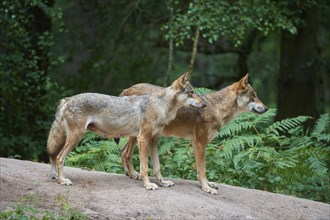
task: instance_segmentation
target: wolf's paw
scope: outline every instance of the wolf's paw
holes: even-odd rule
[[[51,177],[51,179],[58,179],[58,178],[57,174],[52,174]]]
[[[72,185],[72,182],[68,179],[63,179],[65,178],[61,179],[60,178],[59,183],[62,185]]]
[[[160,185],[163,187],[171,187],[175,185],[174,182],[167,180],[162,180],[161,182],[160,180]]]
[[[138,172],[134,171],[136,172],[128,172],[127,175],[131,177],[130,178],[134,179],[135,180],[141,180],[141,176]]]
[[[144,187],[148,190],[154,190],[158,189],[158,186],[156,184],[152,183],[147,183],[149,184],[144,184]]]
[[[217,187],[216,183],[212,182],[208,182],[209,187],[216,189],[218,189],[218,185]]]
[[[213,195],[218,195],[218,194],[217,190],[214,189],[210,187],[205,187],[203,188],[202,189],[202,190]]]

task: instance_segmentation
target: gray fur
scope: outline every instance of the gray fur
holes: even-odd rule
[[[139,141],[143,183],[147,189],[157,189],[156,185],[149,182],[147,174],[148,168],[148,146],[156,141],[165,125],[175,118],[177,110],[184,105],[192,105],[199,109],[206,105],[201,98],[191,92],[192,85],[186,80],[187,74],[183,74],[169,87],[159,92],[151,94],[138,96],[117,97],[96,93],[84,93],[62,99],[59,104],[54,122],[52,125],[48,139],[47,148],[51,158],[52,172],[55,178],[57,171],[59,183],[69,185],[73,184],[69,179],[65,179],[63,175],[63,167],[64,161],[67,155],[81,139],[87,130],[93,131],[106,138],[114,137],[129,136],[138,137]]]

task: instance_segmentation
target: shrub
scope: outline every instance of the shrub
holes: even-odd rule
[[[54,115],[57,100],[62,96],[63,89],[59,87],[48,78],[47,74],[54,65],[62,60],[51,56],[50,49],[53,44],[53,36],[51,28],[52,21],[56,21],[61,24],[62,12],[53,5],[53,1],[31,0],[22,1],[16,0],[5,0],[0,2],[0,24],[2,30],[0,36],[0,88],[1,93],[0,134],[1,141],[3,146],[0,151],[0,156],[6,157],[11,156],[19,156],[25,159],[30,159],[34,160],[45,155],[47,133],[50,126],[51,120],[50,115]]]

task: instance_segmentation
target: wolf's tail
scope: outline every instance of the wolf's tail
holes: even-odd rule
[[[57,108],[54,122],[53,123],[50,130],[47,143],[47,149],[50,156],[52,157],[56,156],[63,147],[65,143],[66,137],[66,133],[64,123],[63,111],[64,111],[66,103],[68,102],[69,98],[65,98],[60,101],[60,102]]]

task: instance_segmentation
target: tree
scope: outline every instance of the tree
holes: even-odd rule
[[[174,2],[175,13],[174,18],[163,27],[164,30],[169,30],[165,37],[166,39],[174,38],[177,46],[184,45],[185,41],[192,39],[196,39],[196,29],[203,38],[207,40],[209,44],[214,44],[222,38],[226,38],[232,45],[237,47],[241,45],[243,40],[248,39],[242,48],[250,47],[256,34],[255,30],[259,31],[265,35],[278,28],[286,30],[292,33],[296,33],[295,21],[290,17],[291,13],[287,8],[287,2],[266,1],[260,0],[246,1],[242,0],[236,1],[200,0],[192,0],[187,5]]]
[[[313,6],[312,8],[301,8],[303,6],[293,5],[295,11],[301,9],[300,18],[302,22],[298,29],[297,34],[293,35],[286,31],[282,31],[281,42],[280,68],[278,82],[278,94],[277,105],[278,109],[277,120],[300,115],[306,115],[313,116],[315,119],[318,115],[318,111],[316,105],[316,84],[321,68],[320,56],[317,49],[318,17],[317,7]]]
[[[178,4],[174,18],[163,28],[171,30],[166,36],[166,38],[175,40],[177,46],[184,46],[187,40],[193,39],[195,48],[197,44],[194,36],[195,30],[210,44],[216,47],[212,50],[222,52],[235,51],[238,55],[237,63],[238,63],[240,74],[244,74],[249,72],[247,60],[258,32],[265,35],[277,29],[282,30],[280,74],[278,84],[278,119],[295,116],[301,114],[317,116],[315,93],[315,87],[319,65],[316,41],[317,37],[317,15],[316,2],[312,0],[304,1],[268,1],[258,0],[248,1],[240,0],[236,1],[198,0],[193,0],[185,8]],[[228,50],[218,43],[222,39],[227,39],[233,47]],[[196,57],[196,53],[197,49],[193,49],[192,60]],[[198,49],[202,53],[208,52],[204,50]]]
[[[48,129],[47,122],[49,118],[49,109],[53,110],[57,102],[50,103],[49,100],[54,94],[48,90],[56,87],[48,79],[47,74],[51,66],[50,59],[50,48],[53,42],[53,35],[51,34],[52,22],[52,18],[61,18],[61,12],[53,9],[54,1],[50,0],[29,0],[25,1],[13,0],[9,1],[5,0],[0,3],[0,19],[1,29],[0,40],[1,44],[0,51],[1,112],[0,119],[0,138],[3,146],[0,152],[1,156],[12,156],[19,155],[26,159],[37,159],[45,150],[45,146]]]

